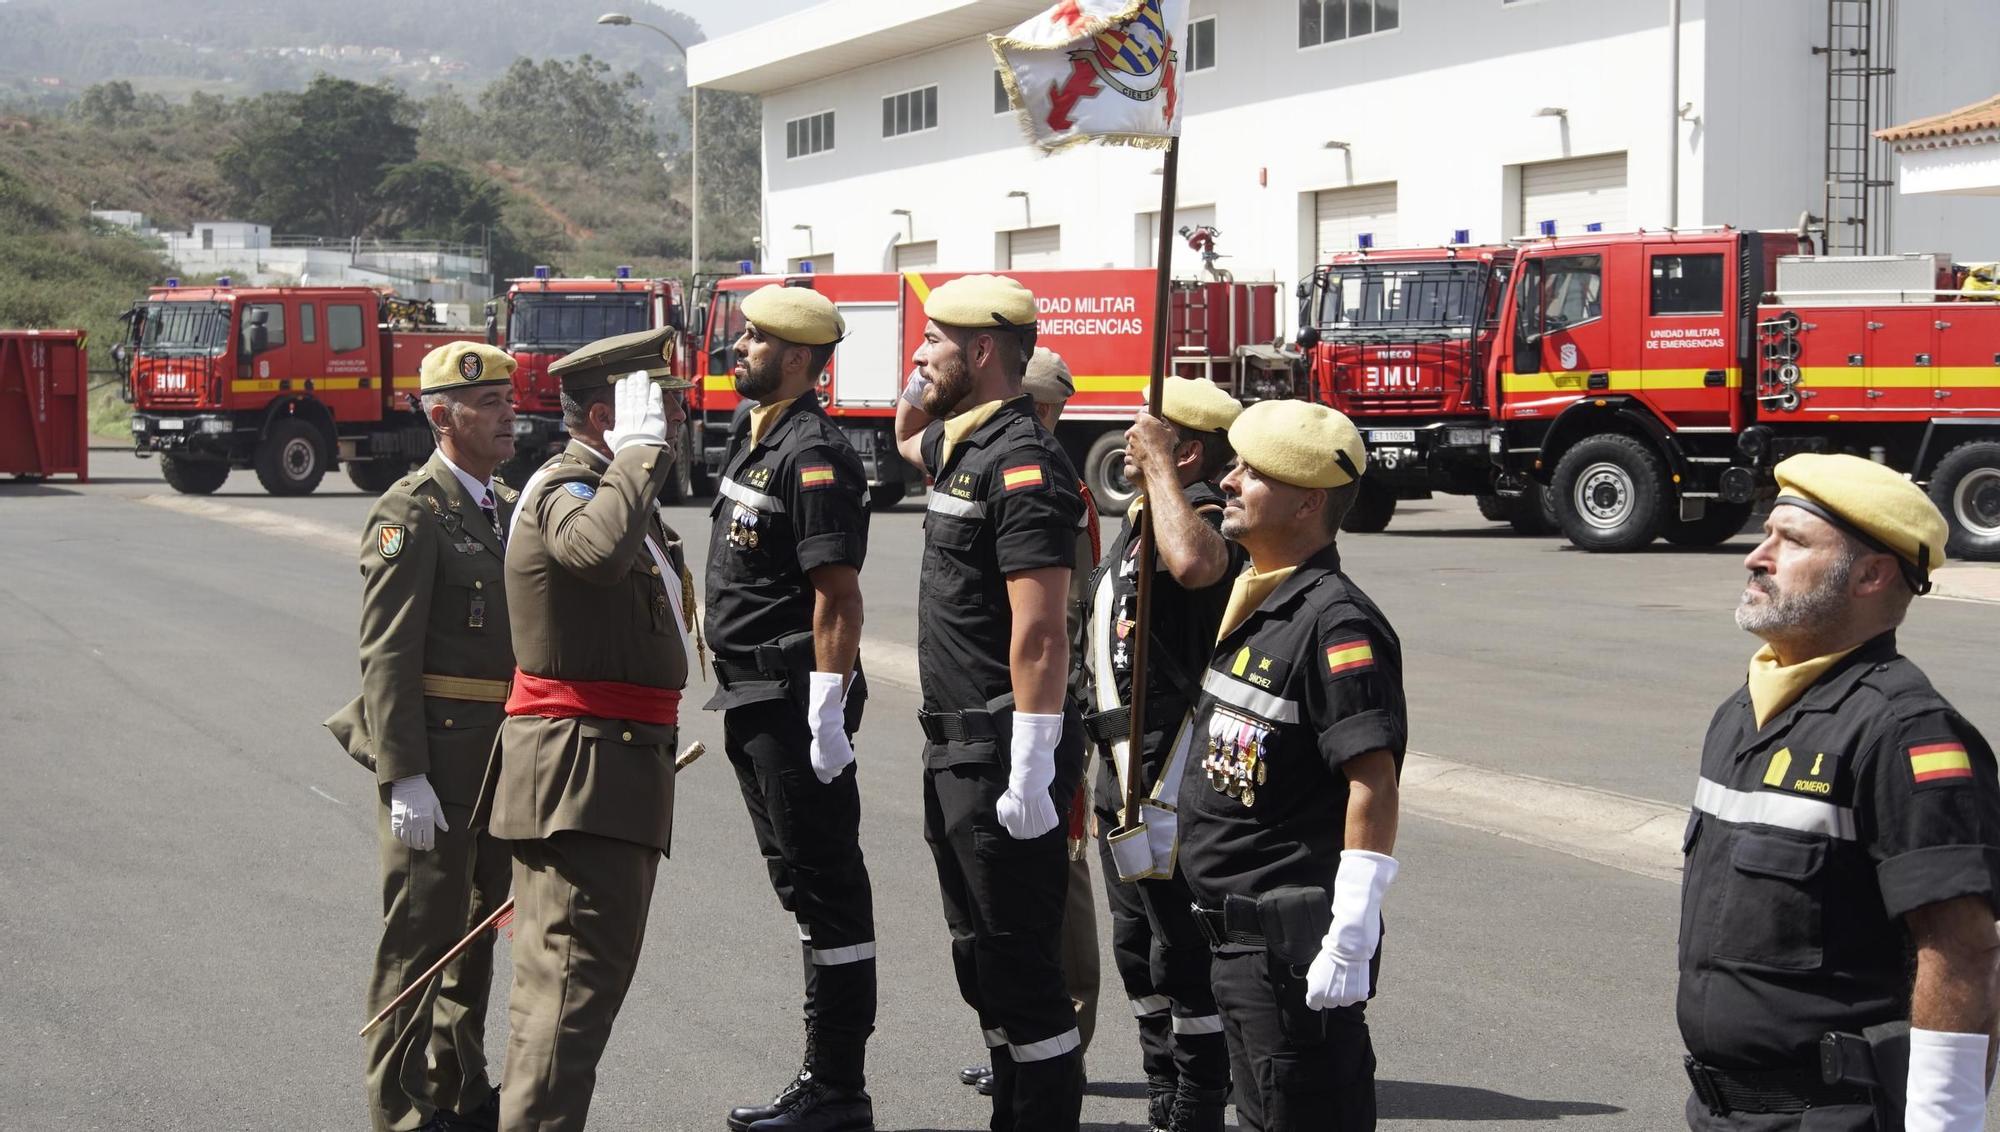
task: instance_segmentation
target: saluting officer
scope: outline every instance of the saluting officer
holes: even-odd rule
[[[1233,576],[1243,565],[1242,548],[1220,536],[1224,498],[1216,483],[1232,455],[1226,433],[1242,407],[1211,380],[1168,377],[1163,388],[1162,419],[1142,411],[1126,434],[1125,475],[1140,493],[1090,585],[1082,662],[1088,706],[1084,728],[1103,755],[1095,798],[1115,961],[1137,1021],[1143,1068],[1148,1080],[1150,1127],[1177,1132],[1220,1130],[1230,1088],[1229,1059],[1210,981],[1208,945],[1194,923],[1186,881],[1177,870],[1160,879],[1121,883],[1107,835],[1123,824],[1124,784],[1136,772],[1141,795],[1159,789],[1168,806],[1178,802],[1171,785],[1159,781],[1170,750],[1199,694],[1198,680],[1210,660]],[[1142,510],[1151,511],[1157,560],[1150,604],[1147,734],[1136,764],[1128,751],[1139,544],[1137,520]]]
[[[493,835],[512,842],[517,909],[509,1040],[500,1123],[505,1132],[551,1132],[584,1127],[602,1051],[639,959],[659,858],[670,849],[679,700],[694,656],[693,596],[678,537],[659,518],[657,500],[675,465],[668,438],[685,418],[678,379],[661,382],[673,331],[666,329],[606,338],[554,362],[570,444],[530,477],[522,493],[506,560],[517,670],[486,791]]]
[[[1056,440],[1037,421],[1020,384],[1036,331],[1035,296],[1012,278],[983,275],[961,277],[937,287],[926,300],[927,324],[915,360],[924,383],[921,408],[905,403],[898,410],[899,447],[934,479],[925,522],[918,645],[923,691],[925,833],[935,858],[961,993],[978,1013],[993,1062],[993,1129],[1052,1132],[1077,1128],[1082,1088],[1080,1037],[1062,976],[1059,948],[1069,871],[1062,814],[1075,793],[1083,764],[1080,719],[1066,701],[1065,600],[1083,516],[1074,471]]]
[[[517,496],[491,476],[513,453],[512,357],[484,343],[455,342],[432,349],[420,364],[420,404],[438,443],[426,465],[395,483],[374,503],[360,550],[363,596],[360,636],[362,694],[326,723],[348,751],[375,771],[383,799],[378,815],[383,927],[367,995],[369,1015],[374,1015],[504,901],[509,881],[508,848],[477,828],[471,817],[502,714],[513,663],[504,580],[503,530]],[[373,1127],[379,1131],[494,1126],[498,1099],[488,1079],[484,1032],[493,960],[490,935],[461,954],[432,986],[371,1032],[365,1044],[365,1081]]]
[[[1887,467],[1851,455],[1796,455],[1776,467],[1777,493],[1735,614],[1738,626],[1763,639],[1744,686],[1720,706],[1707,733],[1686,843],[1677,1013],[1694,1090],[1685,1110],[1690,1129],[1977,1130],[1983,1125],[1990,1038],[1995,1023],[1996,863],[2000,863],[2000,785],[1989,745],[1897,648],[1895,630],[1946,555],[1947,523],[1922,490]]]
[[[1295,401],[1267,401],[1245,408],[1228,432],[1239,463],[1221,482],[1226,498],[1221,534],[1243,545],[1251,564],[1234,582],[1180,757],[1179,780],[1180,863],[1195,901],[1197,924],[1212,944],[1211,985],[1224,1022],[1240,1122],[1250,1130],[1367,1129],[1375,1127],[1374,1057],[1364,1012],[1377,972],[1381,901],[1396,872],[1397,781],[1407,734],[1399,642],[1381,611],[1341,570],[1335,537],[1358,492],[1367,453],[1349,419],[1328,407]]]
[[[832,302],[812,289],[770,285],[743,300],[744,329],[737,342],[736,389],[754,406],[740,425],[732,457],[717,489],[708,557],[706,626],[719,687],[706,708],[724,711],[724,743],[781,905],[797,919],[804,973],[805,1056],[797,1075],[767,1104],[733,1109],[726,1121],[735,1132],[837,1132],[872,1129],[872,1104],[865,1090],[865,1050],[876,1016],[876,954],[870,881],[858,840],[860,809],[852,739],[865,695],[856,670],[864,607],[858,577],[867,545],[866,476],[857,454],[818,401],[816,383],[844,333],[844,321]]]

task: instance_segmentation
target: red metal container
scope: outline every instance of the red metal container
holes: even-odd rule
[[[79,330],[0,330],[0,474],[37,478],[72,473],[82,482],[88,482],[88,367],[85,334]]]

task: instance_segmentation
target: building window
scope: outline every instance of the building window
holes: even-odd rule
[[[798,158],[832,150],[835,142],[835,112],[831,110],[787,121],[787,159]]]
[[[994,72],[993,94],[994,100],[993,112],[997,115],[1007,113],[1012,110],[1011,101],[1008,94],[1002,72],[996,68]]]
[[[349,352],[360,349],[364,344],[362,309],[359,305],[329,304],[326,311],[329,350],[336,354]]]
[[[935,128],[937,124],[937,87],[934,85],[885,97],[882,102],[883,126],[883,137],[888,138]]]
[[[1210,16],[1190,22],[1187,35],[1186,69],[1190,72],[1212,69],[1215,65],[1215,39],[1216,17]]]
[[[1651,262],[1651,311],[1652,315],[1720,314],[1723,309],[1724,286],[1723,257],[1719,254],[1696,255],[1655,255]]]
[[[1304,48],[1393,30],[1399,26],[1401,0],[1299,0],[1299,45]]]

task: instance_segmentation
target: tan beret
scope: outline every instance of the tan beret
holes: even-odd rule
[[[1945,517],[1922,489],[1900,473],[1857,455],[1799,454],[1779,462],[1774,470],[1779,494],[1773,505],[1793,505],[1821,517],[1877,551],[1894,554],[1906,564],[1904,575],[1918,594],[1929,591],[1929,574],[1944,563],[1948,529]]]
[[[1242,410],[1228,429],[1228,440],[1242,461],[1261,474],[1299,487],[1326,488],[1341,486],[1359,479],[1366,467],[1366,448],[1361,435],[1348,417],[1326,406],[1298,400],[1261,401]]]
[[[814,289],[771,284],[753,292],[743,300],[741,308],[745,318],[761,330],[792,344],[812,346],[835,343],[845,335],[845,320],[831,301]]]
[[[1023,380],[1023,389],[1039,404],[1062,404],[1075,394],[1075,387],[1068,365],[1061,355],[1045,347],[1037,347],[1027,365]]]
[[[1222,432],[1228,430],[1243,410],[1243,406],[1210,379],[1192,379],[1170,376],[1163,382],[1162,415],[1173,423],[1197,432]]]
[[[995,275],[969,275],[957,278],[940,285],[931,292],[925,304],[925,316],[939,324],[968,328],[1004,327],[1023,328],[1034,326],[1038,317],[1036,301],[1032,293],[1013,278]]]
[[[497,347],[478,342],[463,341],[448,343],[434,348],[425,355],[420,366],[420,393],[425,394],[483,385],[509,383],[518,364],[511,356]]]

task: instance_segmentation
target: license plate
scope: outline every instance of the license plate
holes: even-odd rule
[[[1415,443],[1415,430],[1403,429],[1379,429],[1369,432],[1369,439],[1376,443]]]
[[[185,421],[178,419],[163,419],[157,422],[157,427],[163,430],[183,430],[185,426]]]

